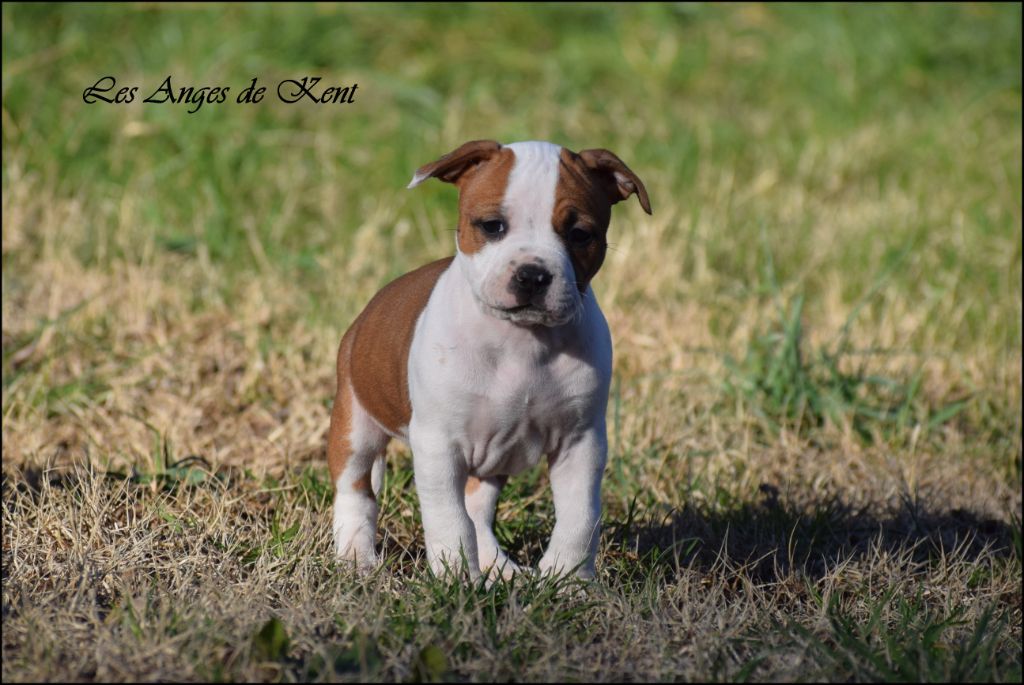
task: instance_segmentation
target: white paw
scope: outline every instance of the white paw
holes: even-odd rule
[[[506,580],[511,580],[513,576],[523,572],[522,568],[503,554],[491,555],[493,561],[486,563],[481,563],[481,572],[487,575],[491,580],[495,580],[499,578]]]
[[[351,539],[343,543],[336,543],[335,548],[337,560],[341,564],[352,564],[359,573],[363,574],[371,572],[381,563],[372,543],[366,540]]]
[[[456,550],[446,548],[432,552],[428,548],[428,557],[430,568],[434,575],[440,578],[449,578],[464,579],[467,573],[470,580],[475,580],[481,575],[475,555],[471,559],[467,559],[461,547]]]
[[[566,561],[566,557],[557,555],[545,554],[538,565],[538,570],[541,575],[564,576],[574,572],[576,577],[582,580],[593,580],[596,574],[593,560],[587,560],[579,559],[571,563]]]

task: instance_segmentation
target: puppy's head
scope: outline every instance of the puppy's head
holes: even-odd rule
[[[556,326],[569,322],[582,306],[582,296],[604,260],[611,205],[636,194],[645,212],[652,213],[644,183],[614,154],[601,148],[577,153],[546,142],[527,142],[502,145],[494,141],[471,141],[417,171],[408,187],[412,188],[431,177],[455,184],[460,189],[457,258],[477,300],[488,313],[518,324]]]

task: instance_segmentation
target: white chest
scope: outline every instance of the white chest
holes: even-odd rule
[[[494,363],[482,358],[460,386],[472,392],[461,392],[454,386],[448,387],[450,412],[448,426],[453,436],[458,436],[459,447],[471,471],[481,476],[505,473],[513,474],[536,465],[543,455],[559,451],[562,443],[590,426],[596,410],[603,412],[603,403],[594,403],[604,384],[597,370],[564,353],[538,363],[535,359],[523,359],[513,354],[503,354]]]
[[[611,345],[606,323],[592,296],[581,321],[556,329],[526,329],[469,310],[442,306],[443,298],[429,302],[410,350],[409,380],[414,424],[421,430],[428,430],[447,442],[449,454],[463,461],[471,474],[482,477],[516,473],[536,465],[545,454],[553,454],[604,418],[611,367]]]

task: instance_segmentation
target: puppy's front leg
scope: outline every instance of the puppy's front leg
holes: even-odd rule
[[[413,452],[413,463],[416,487],[421,506],[428,561],[435,574],[444,575],[446,564],[449,570],[458,572],[464,555],[471,578],[480,576],[475,528],[465,506],[464,490],[467,482],[466,468],[447,436],[410,425],[410,446]]]
[[[603,421],[557,455],[549,456],[549,476],[552,487],[556,517],[556,521],[548,549],[539,563],[541,573],[565,574],[578,566],[577,577],[591,580],[595,574],[595,558],[598,544],[601,509],[600,491],[603,472],[607,458],[607,439]]]

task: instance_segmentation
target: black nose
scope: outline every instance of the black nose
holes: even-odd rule
[[[535,264],[527,264],[518,268],[515,273],[515,288],[521,293],[531,297],[544,291],[549,286],[553,279],[552,274],[542,267]]]

